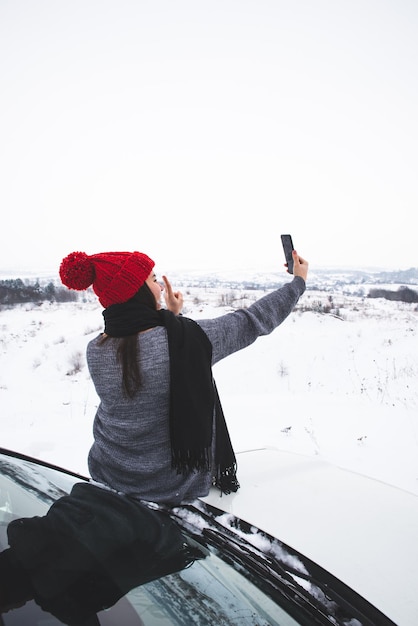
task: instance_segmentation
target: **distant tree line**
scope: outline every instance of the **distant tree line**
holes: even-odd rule
[[[384,298],[388,300],[396,301],[400,301],[408,303],[418,303],[418,292],[409,288],[410,287],[402,286],[404,287],[399,287],[397,291],[392,291],[387,289],[375,288],[370,290],[368,297],[373,298]]]
[[[61,286],[56,286],[52,281],[44,286],[40,285],[39,281],[32,283],[24,282],[19,278],[16,279],[0,280],[0,304],[5,305],[11,305],[30,302],[34,303],[46,301],[53,302],[66,302],[75,301],[79,298],[77,293]]]

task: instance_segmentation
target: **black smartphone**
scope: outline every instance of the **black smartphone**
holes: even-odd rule
[[[286,262],[287,264],[289,274],[293,274],[293,261],[292,252],[294,249],[291,235],[287,234],[282,234],[281,237]]]

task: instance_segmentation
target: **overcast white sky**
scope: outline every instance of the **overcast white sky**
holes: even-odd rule
[[[0,0],[0,201],[2,221],[0,232],[0,269],[55,269],[70,251],[142,250],[154,258],[162,271],[185,268],[283,267],[280,232],[292,232],[296,249],[315,266],[373,266],[404,269],[418,266],[417,223],[418,193],[418,2],[409,0]]]

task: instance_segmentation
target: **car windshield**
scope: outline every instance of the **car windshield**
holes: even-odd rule
[[[19,624],[101,624],[170,626],[195,624],[203,626],[212,624],[268,626],[292,626],[299,623],[268,592],[262,576],[258,577],[241,565],[235,568],[230,559],[224,559],[221,548],[188,533],[167,515],[56,469],[38,464],[25,459],[2,455],[0,459],[0,591],[1,611],[0,624],[5,626]]]

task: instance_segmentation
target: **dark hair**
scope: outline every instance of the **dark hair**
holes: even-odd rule
[[[117,350],[117,357],[122,366],[122,384],[123,390],[129,398],[133,398],[142,385],[141,376],[139,366],[139,354],[138,335],[134,334],[119,339],[119,344]],[[148,306],[155,310],[157,305],[154,295],[145,282],[133,297],[139,302]]]

